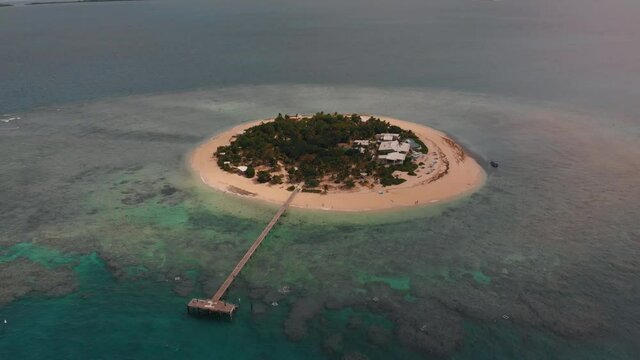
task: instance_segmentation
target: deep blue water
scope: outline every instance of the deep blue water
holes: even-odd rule
[[[0,14],[0,110],[9,111],[40,105],[118,95],[191,89],[197,87],[261,84],[333,84],[440,88],[601,106],[633,115],[637,113],[636,99],[640,97],[639,3],[631,0],[598,1],[594,0],[488,1],[457,0],[345,1],[287,1],[153,0],[153,1],[3,8]]]

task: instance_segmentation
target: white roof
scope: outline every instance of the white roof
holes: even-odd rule
[[[237,166],[237,169],[243,172],[244,172],[249,168],[246,166]]]
[[[396,151],[401,152],[409,152],[410,148],[410,144],[408,143],[401,143],[403,144],[399,144],[398,149],[397,147]]]
[[[354,140],[354,144],[358,145],[367,146],[370,144],[370,140]]]
[[[404,161],[406,157],[406,154],[398,152],[393,152],[386,155],[386,159],[392,161],[401,160],[399,161]]]
[[[398,147],[399,145],[398,141],[384,141],[380,143],[378,150],[381,151],[387,151],[391,150],[395,151]]]
[[[399,138],[399,134],[395,133],[380,133],[382,134],[377,134],[375,138],[380,139],[384,141],[390,141]]]
[[[398,152],[393,152],[388,154],[378,155],[378,159],[384,160],[395,161],[404,161],[406,158],[406,154]]]
[[[380,151],[388,151],[390,150],[396,152],[405,152],[403,153],[409,152],[410,148],[410,144],[406,143],[400,143],[397,141],[382,141],[378,149]]]

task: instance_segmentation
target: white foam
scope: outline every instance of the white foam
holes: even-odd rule
[[[5,122],[3,123],[8,123],[15,120],[20,120],[21,118],[17,116],[12,116],[14,117],[9,117],[5,119],[0,119],[0,121]],[[10,116],[8,115],[2,115],[5,116]]]

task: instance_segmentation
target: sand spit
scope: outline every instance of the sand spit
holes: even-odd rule
[[[399,185],[384,187],[376,184],[373,188],[360,187],[350,190],[332,190],[326,194],[302,193],[297,196],[291,206],[301,208],[341,211],[371,211],[433,204],[455,199],[473,192],[484,184],[486,177],[485,172],[473,158],[464,152],[463,148],[444,133],[422,125],[387,117],[378,117],[407,130],[412,130],[429,148],[429,153],[416,161],[424,163],[416,172],[416,176],[401,175],[407,181]],[[248,128],[273,119],[265,119],[242,124],[216,135],[196,148],[189,156],[190,167],[205,184],[215,189],[239,196],[280,204],[285,201],[291,193],[286,190],[289,184],[276,185],[260,184],[254,179],[250,179],[224,171],[219,167],[213,154],[219,146],[229,144],[233,136],[241,133]]]

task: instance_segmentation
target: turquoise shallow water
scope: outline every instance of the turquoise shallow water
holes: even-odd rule
[[[73,270],[80,282],[79,288],[71,295],[48,299],[29,297],[4,307],[0,314],[9,321],[0,330],[3,357],[30,359],[48,358],[53,359],[86,358],[104,359],[121,358],[155,358],[166,359],[204,357],[244,359],[271,359],[326,358],[328,354],[356,349],[370,358],[420,358],[387,340],[376,346],[372,345],[371,332],[357,331],[362,328],[377,329],[381,335],[393,332],[394,324],[384,317],[359,309],[323,310],[316,320],[309,321],[309,335],[300,343],[289,342],[282,332],[281,325],[291,307],[284,302],[255,319],[245,301],[232,322],[191,318],[184,311],[184,298],[171,293],[171,284],[166,281],[117,281],[97,255],[69,256],[53,252],[43,257],[43,249],[19,244],[8,250],[47,265],[74,262]],[[525,359],[554,358],[609,359],[624,358],[624,348],[610,344],[577,343],[565,343],[554,335],[522,327],[505,320],[488,324],[466,319],[463,325],[465,342],[452,358],[465,359],[521,358]],[[328,346],[326,341],[337,333],[342,335],[336,345]],[[25,343],[25,337],[29,337],[29,347]]]
[[[638,335],[636,218],[638,191],[635,181],[640,154],[627,134],[599,125],[597,117],[559,106],[448,92],[344,87],[260,86],[111,99],[20,113],[21,119],[2,132],[2,151],[12,155],[4,164],[0,272],[2,283],[0,317],[0,352],[3,358],[84,358],[89,351],[92,358],[371,358],[484,358],[633,359]],[[343,214],[291,209],[282,219],[232,287],[227,297],[242,304],[233,322],[207,321],[186,316],[185,304],[191,297],[211,295],[276,210],[273,206],[216,193],[199,184],[184,165],[187,152],[201,140],[236,123],[282,111],[315,111],[328,104],[338,111],[365,109],[435,126],[456,135],[482,163],[498,157],[501,167],[490,171],[486,186],[467,198],[435,207],[376,213]],[[607,153],[587,145],[592,143],[607,145]]]
[[[221,358],[253,359],[258,358],[320,358],[306,347],[287,342],[277,327],[272,327],[285,315],[284,311],[273,312],[261,327],[248,321],[246,312],[240,312],[233,322],[216,322],[198,321],[186,315],[184,298],[172,294],[168,283],[144,281],[117,282],[105,267],[104,263],[94,254],[79,257],[74,271],[80,279],[80,286],[75,294],[55,299],[28,298],[2,309],[2,315],[10,320],[2,328],[2,353],[9,358],[37,359],[41,358],[62,359],[91,357],[99,359],[148,357],[161,358],[187,358],[215,356]],[[32,343],[25,346],[24,337],[28,337]],[[247,339],[252,339],[252,346],[246,346]]]

